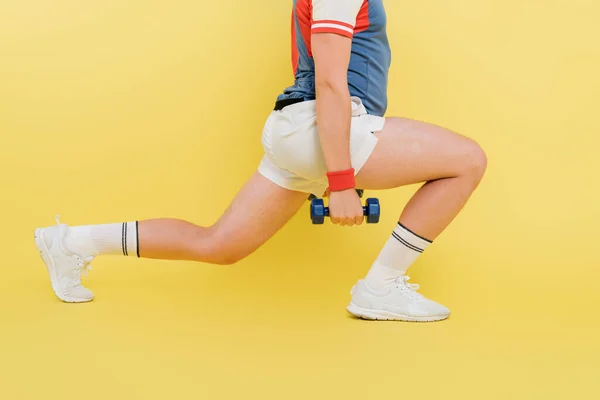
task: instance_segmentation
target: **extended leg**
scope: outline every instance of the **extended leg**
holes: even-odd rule
[[[65,225],[36,229],[35,242],[49,272],[53,288],[57,296],[66,302],[81,302],[93,300],[93,294],[81,285],[81,272],[97,255],[110,254],[138,255],[138,248],[140,257],[159,259],[190,260],[216,264],[232,264],[252,253],[277,232],[299,209],[306,200],[306,194],[281,188],[269,181],[257,172],[250,179],[239,192],[217,223],[210,227],[201,227],[186,221],[165,218],[137,222],[69,227]]]

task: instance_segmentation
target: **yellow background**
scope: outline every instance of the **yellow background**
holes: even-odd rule
[[[600,52],[600,3],[590,0],[528,0],[388,1],[389,34],[393,51],[389,113],[438,123],[477,139],[487,151],[490,162],[486,179],[464,212],[410,271],[423,293],[449,306],[454,313],[448,321],[433,324],[373,323],[351,319],[345,312],[351,286],[367,271],[415,187],[370,194],[382,199],[382,223],[350,230],[309,224],[308,205],[281,233],[251,257],[232,267],[114,258],[96,259],[89,284],[98,298],[91,304],[67,305],[56,300],[33,243],[33,228],[53,224],[57,212],[67,224],[85,224],[170,216],[210,225],[219,215],[261,159],[260,131],[278,93],[292,82],[289,43],[290,1],[104,1],[100,2],[23,0],[0,3],[0,206],[2,210],[0,298],[0,399],[55,399],[82,396],[88,399],[375,399],[386,398],[535,399],[598,398],[599,300],[598,212]]]

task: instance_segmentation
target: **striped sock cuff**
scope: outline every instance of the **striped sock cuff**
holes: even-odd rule
[[[421,253],[433,242],[423,237],[418,235],[400,223],[398,224],[392,233],[392,235],[395,239],[406,247],[417,252]]]
[[[122,223],[121,230],[121,245],[122,251],[124,256],[135,256],[139,257],[138,229],[138,222],[136,221],[134,222],[126,222]]]

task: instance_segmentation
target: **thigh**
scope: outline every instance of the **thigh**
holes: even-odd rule
[[[382,131],[376,134],[379,140],[374,150],[357,175],[356,179],[358,187],[375,190],[391,188],[445,178],[449,178],[459,176],[469,167],[469,163],[482,154],[481,148],[473,140],[442,127],[418,121],[402,118],[388,118]]]
[[[307,194],[283,188],[273,183],[258,172],[255,172],[237,194],[222,216],[213,227],[213,238],[217,242],[212,244],[220,247],[220,251],[224,252],[234,259],[241,259],[260,247],[290,220],[307,200]]]

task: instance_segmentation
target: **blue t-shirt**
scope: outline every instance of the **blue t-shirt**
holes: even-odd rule
[[[388,73],[391,62],[391,53],[386,30],[386,15],[382,0],[294,0],[292,18],[292,61],[295,80],[294,86],[287,87],[277,100],[300,98],[307,100],[315,100],[315,68],[311,48],[311,33],[327,32],[335,33],[352,38],[352,46],[348,72],[348,83],[350,95],[361,99],[368,113],[383,117],[387,108],[387,93]]]

